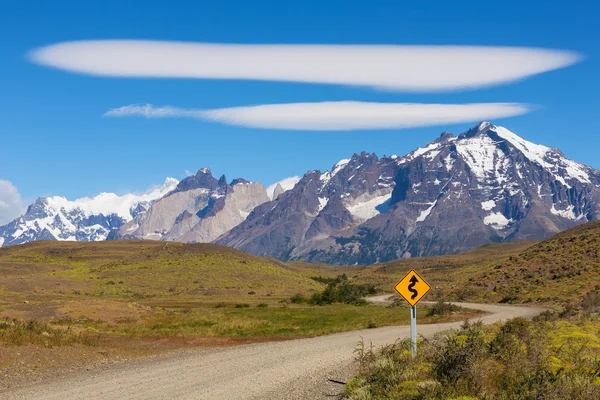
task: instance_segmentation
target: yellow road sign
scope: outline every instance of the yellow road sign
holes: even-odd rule
[[[431,287],[415,270],[411,270],[396,284],[395,289],[411,306],[415,306],[431,289]]]

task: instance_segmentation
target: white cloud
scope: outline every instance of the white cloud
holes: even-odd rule
[[[143,116],[147,118],[187,117],[219,122],[226,124],[256,128],[298,130],[338,131],[349,130],[397,129],[479,121],[525,114],[531,110],[530,105],[515,103],[444,104],[392,103],[341,101],[343,102],[327,102],[274,104],[206,110],[180,109],[173,107],[156,107],[152,105],[130,105],[109,110],[105,115],[110,117]]]
[[[32,61],[42,65],[79,73],[101,76],[128,77],[235,79],[351,85],[407,91],[430,91],[472,89],[508,83],[537,74],[571,65],[581,60],[582,56],[575,52],[550,49],[511,47],[465,46],[359,45],[274,45],[201,43],[129,40],[99,40],[57,43],[32,51],[29,56]]]
[[[21,215],[26,210],[17,188],[9,181],[0,179],[0,225],[3,225],[11,221]]]
[[[268,196],[269,196],[272,200],[274,191],[277,185],[280,184],[284,191],[286,191],[290,190],[300,181],[301,177],[297,176],[292,176],[279,181],[274,183],[266,188]]]

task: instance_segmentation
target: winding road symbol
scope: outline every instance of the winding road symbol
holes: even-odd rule
[[[395,289],[411,306],[415,306],[431,289],[431,287],[415,270],[411,270],[396,284]]]
[[[413,300],[418,296],[418,292],[414,287],[419,281],[416,276],[417,275],[413,275],[411,279],[409,280],[410,284],[408,286],[408,291],[412,293],[411,300]]]

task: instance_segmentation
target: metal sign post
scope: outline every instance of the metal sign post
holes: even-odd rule
[[[417,352],[417,343],[416,322],[416,306],[411,306],[411,349],[412,359],[416,358]]]
[[[396,284],[395,289],[410,305],[411,321],[410,338],[411,336],[411,353],[413,358],[415,358],[417,354],[417,344],[416,321],[416,304],[431,290],[431,286],[420,276],[413,270],[411,270]]]

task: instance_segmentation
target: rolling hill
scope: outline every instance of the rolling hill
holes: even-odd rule
[[[356,275],[359,280],[374,283],[388,290],[409,268],[416,268],[434,287],[428,299],[460,300],[525,304],[529,303],[563,307],[570,304],[577,304],[586,293],[600,290],[600,222],[594,221],[570,229],[539,242],[521,242],[487,245],[471,251],[454,255],[395,261],[362,269]]]
[[[190,244],[150,241],[61,242],[49,241],[40,241],[12,247],[0,248],[0,293],[25,296],[30,299],[51,296],[124,297],[141,298],[174,294],[197,295],[223,294],[236,295],[253,291],[257,293],[288,294],[320,288],[320,284],[293,271],[283,263],[266,257],[257,257],[224,246],[212,244]]]

